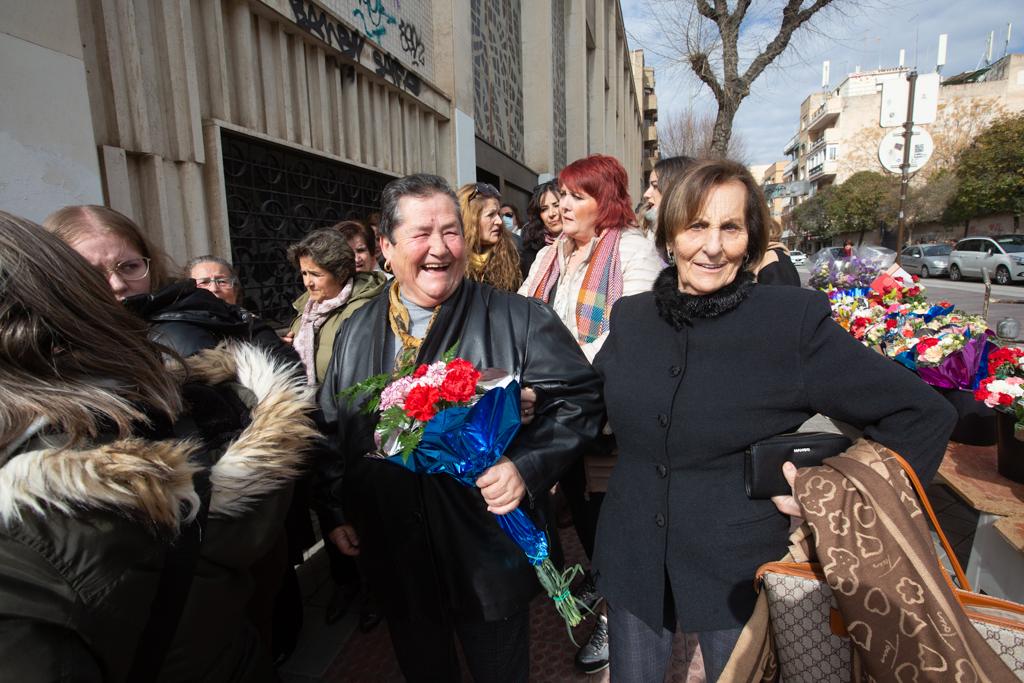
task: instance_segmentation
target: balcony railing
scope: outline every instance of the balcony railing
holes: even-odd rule
[[[836,97],[831,97],[824,102],[810,117],[808,122],[807,129],[810,133],[827,127],[833,124],[838,118],[842,109],[842,104],[840,98]]]
[[[825,180],[830,178],[834,178],[837,173],[838,162],[834,160],[826,160],[812,167],[808,171],[808,180],[812,181]]]
[[[799,132],[792,137],[786,145],[783,151],[783,154],[787,155],[796,149],[799,144]]]

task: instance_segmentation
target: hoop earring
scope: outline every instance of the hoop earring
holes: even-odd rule
[[[391,264],[389,260],[385,260],[382,268],[383,268],[384,272],[388,273],[389,274],[393,274],[393,270]]]

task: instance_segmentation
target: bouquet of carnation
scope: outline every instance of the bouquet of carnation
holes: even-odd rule
[[[1015,416],[1018,429],[1024,428],[1024,350],[1014,347],[1000,347],[992,350],[988,357],[988,376],[981,381],[974,394],[976,399],[982,401],[988,406]]]
[[[384,374],[374,376],[340,392],[350,400],[368,396],[362,409],[365,414],[380,413],[374,436],[378,449],[367,456],[384,459],[417,473],[449,475],[469,487],[475,487],[475,480],[502,456],[520,427],[520,390],[518,382],[506,373],[498,371],[486,378],[468,361],[454,357],[454,350],[449,350],[440,361],[430,364],[398,369],[394,375]],[[549,558],[548,539],[520,507],[509,513],[495,516],[499,526],[525,553],[540,582],[569,628],[575,626],[583,619],[579,608],[588,609],[570,593],[570,583],[582,570],[578,564],[561,572]]]

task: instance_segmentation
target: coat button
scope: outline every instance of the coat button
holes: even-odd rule
[[[657,464],[656,469],[657,473],[660,478],[667,478],[667,467],[662,464]]]
[[[659,414],[657,418],[659,425],[663,428],[667,427],[669,423],[668,417],[663,414]]]
[[[670,375],[673,377],[677,377],[682,373],[682,368],[677,365],[673,365],[670,369]]]
[[[657,513],[655,516],[655,522],[658,527],[665,527],[665,516],[661,513]]]

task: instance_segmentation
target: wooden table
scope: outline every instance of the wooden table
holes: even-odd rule
[[[980,514],[969,559],[965,572],[974,590],[983,590],[989,595],[1024,603],[1024,484],[1015,483],[999,475],[996,468],[996,446],[974,446],[950,442],[938,473],[939,480],[947,485]]]

